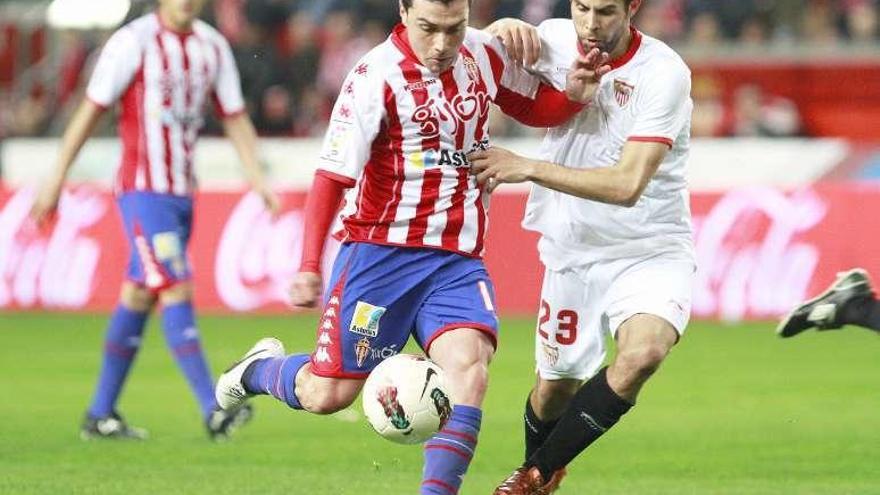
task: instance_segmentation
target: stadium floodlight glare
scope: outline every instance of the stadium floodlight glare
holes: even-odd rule
[[[104,29],[116,27],[124,20],[131,6],[130,0],[53,0],[47,10],[47,21],[50,26],[61,29]]]

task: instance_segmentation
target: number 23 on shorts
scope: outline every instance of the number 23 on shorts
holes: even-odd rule
[[[550,323],[553,313],[548,302],[542,299],[537,330],[542,338],[548,341],[555,341],[562,345],[572,345],[577,339],[579,317],[576,311],[568,309],[561,309],[555,315],[555,330],[551,328],[550,331],[553,332],[552,339],[547,329],[547,324]]]

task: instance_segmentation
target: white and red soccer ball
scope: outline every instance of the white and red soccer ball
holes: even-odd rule
[[[408,354],[399,354],[385,360],[374,369],[366,380],[363,390],[363,410],[373,429],[383,437],[396,443],[407,444],[421,443],[429,439],[443,427],[451,414],[453,404],[448,385],[445,383],[443,371],[434,363],[426,358]]]

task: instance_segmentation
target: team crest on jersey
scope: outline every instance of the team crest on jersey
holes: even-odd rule
[[[613,83],[615,98],[620,107],[624,107],[629,101],[634,89],[634,86],[620,79],[615,79]]]
[[[556,366],[558,362],[560,355],[560,351],[559,347],[542,342],[542,347],[544,359],[546,363],[550,366]]]
[[[463,64],[467,74],[470,79],[475,82],[479,82],[480,76],[479,67],[476,61],[471,57],[465,57]]]
[[[377,337],[379,330],[379,321],[386,311],[386,308],[373,305],[359,300],[356,305],[349,329],[350,332],[370,337]]]

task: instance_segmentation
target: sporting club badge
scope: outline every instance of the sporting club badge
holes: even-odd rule
[[[465,57],[463,63],[468,76],[472,80],[470,81],[478,82],[480,78],[480,74],[478,65],[476,61],[471,57]]]
[[[620,79],[615,79],[613,83],[614,92],[615,98],[620,107],[624,107],[629,101],[634,89],[634,86]]]
[[[370,342],[368,337],[362,337],[355,345],[355,351],[357,366],[362,367],[366,359],[370,354],[371,347]]]

